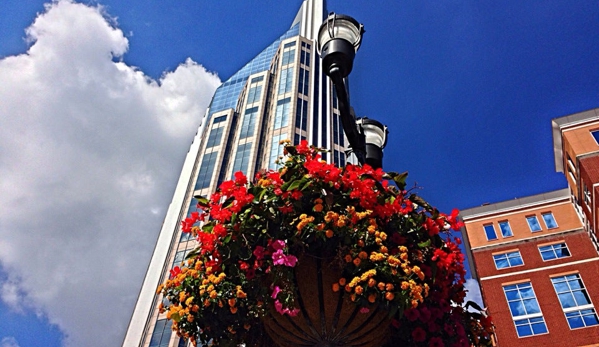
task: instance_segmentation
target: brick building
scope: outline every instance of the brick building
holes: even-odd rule
[[[552,120],[556,170],[565,174],[569,188],[463,210],[461,216],[465,224],[463,233],[473,276],[479,282],[484,303],[494,320],[498,346],[599,346],[599,320],[595,306],[599,304],[599,261],[597,237],[597,214],[599,207],[595,200],[599,193],[599,108]]]

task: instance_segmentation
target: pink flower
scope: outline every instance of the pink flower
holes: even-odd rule
[[[281,291],[279,286],[275,286],[273,290],[273,292],[271,296],[274,299],[276,299],[277,296],[280,291]]]
[[[295,256],[291,255],[286,255],[284,254],[282,249],[278,249],[277,251],[272,254],[273,264],[276,265],[284,265],[289,267],[293,267],[295,266],[297,262],[297,258]]]
[[[284,264],[286,259],[285,254],[284,254],[282,249],[278,249],[277,251],[272,254],[273,264],[276,265],[282,265]]]
[[[282,250],[285,246],[285,242],[281,240],[277,240],[273,242],[272,241],[271,247],[275,250]]]
[[[285,260],[284,265],[285,265],[289,267],[294,267],[296,264],[298,260],[297,257],[296,257],[292,255],[287,255],[285,258]]]
[[[274,303],[276,311],[282,315],[286,314],[293,317],[298,315],[297,314],[299,313],[299,309],[295,308],[292,310],[291,310],[288,308],[283,308],[283,304],[277,300]]]
[[[365,307],[362,307],[359,312],[363,314],[368,313],[370,311],[369,308]]]

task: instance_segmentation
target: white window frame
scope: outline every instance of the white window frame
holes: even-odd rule
[[[552,212],[543,212],[545,213],[541,213],[542,218],[547,229],[554,229],[559,228],[559,226],[555,218],[555,217]],[[546,215],[551,215],[551,217],[554,223],[555,223],[555,227],[551,227],[551,228],[548,226],[546,221],[544,217]]]
[[[494,254],[493,255],[493,259],[497,270],[501,270],[510,268],[514,267],[523,266],[524,262],[521,254],[519,250],[514,250],[516,251],[509,251],[504,253]],[[508,266],[499,268],[497,262],[496,256],[497,257],[499,256],[505,256],[505,258],[506,262],[507,260]],[[513,256],[510,257],[510,255],[517,254],[522,263],[523,264],[513,265],[511,264],[510,259],[517,258]]]
[[[582,320],[585,325],[581,327],[572,328],[568,319],[567,314],[574,312],[580,312],[584,310],[593,310],[597,319],[597,313],[594,307],[591,296],[589,295],[585,285],[579,273],[573,273],[571,274],[551,277],[551,281],[555,291],[556,295],[561,306],[565,317],[571,330],[575,330],[589,327],[598,326],[599,324],[591,325],[587,326],[584,320]],[[575,300],[574,292],[577,291],[584,292],[588,298],[591,304],[579,305],[572,307],[564,308],[562,303],[559,299],[559,294],[562,293],[562,294],[567,292],[558,292],[554,280],[561,279],[568,285],[569,291],[572,295]],[[579,288],[572,289],[567,278],[566,277],[575,275],[581,284],[582,288],[578,289]]]
[[[510,221],[505,220],[505,221],[498,222],[498,224],[501,234],[503,238],[512,237],[513,237],[513,231],[509,222]],[[506,224],[509,230],[510,235],[504,235],[502,227],[502,224]]]
[[[558,242],[550,244],[540,245],[538,247],[539,252],[543,261],[551,261],[570,257],[572,256],[570,251],[565,241],[561,242]],[[541,250],[542,247],[547,247],[551,246],[551,250],[555,256],[555,258],[547,259],[546,260],[543,256],[543,252]],[[555,246],[557,246],[558,245],[564,245],[569,254],[568,256],[563,256],[559,257],[557,254]]]
[[[544,317],[533,287],[531,281],[518,283],[506,285],[502,286],[503,291],[506,299],[515,328],[517,336],[520,338],[548,334],[549,332],[547,325],[544,319]],[[539,308],[539,312],[537,313],[515,316],[511,309],[510,302],[515,302],[515,300],[510,301],[507,296],[506,287],[516,286],[516,289],[520,292],[519,286],[525,285],[528,284],[533,294],[534,299],[536,302],[536,304]],[[547,332],[543,333],[535,334],[530,321],[532,319],[537,319],[541,318]],[[520,336],[518,332],[518,326],[522,326],[524,324],[519,324],[516,322],[527,320],[532,334],[530,335]],[[519,292],[519,298],[517,300],[522,301],[524,306],[524,299],[520,298],[521,295]]]
[[[535,233],[536,232],[540,232],[543,230],[541,225],[536,215],[529,215],[531,216],[526,216],[527,223],[531,232]],[[533,230],[532,227],[531,222],[530,224],[529,218],[533,218],[535,219],[537,224],[539,228],[538,230]]]

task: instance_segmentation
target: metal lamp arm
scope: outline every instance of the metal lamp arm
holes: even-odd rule
[[[350,144],[351,149],[352,149],[362,166],[365,162],[365,155],[366,151],[365,147],[365,136],[358,128],[355,117],[351,114],[349,100],[344,79],[339,68],[333,67],[330,72],[330,77],[335,87],[337,95],[341,117],[340,117],[344,132]]]

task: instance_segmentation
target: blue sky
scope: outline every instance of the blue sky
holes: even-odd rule
[[[77,150],[74,157],[92,153],[84,161],[86,168],[112,165],[129,168],[131,172],[118,172],[122,184],[148,188],[146,195],[97,196],[98,191],[85,192],[95,200],[78,202],[82,210],[101,214],[71,224],[69,205],[57,200],[57,192],[81,191],[79,186],[70,184],[78,177],[90,177],[85,169],[64,188],[52,161],[38,165],[46,174],[25,183],[47,182],[58,187],[44,195],[52,204],[51,221],[56,221],[56,232],[32,234],[29,239],[42,246],[53,241],[69,252],[57,259],[55,252],[42,253],[37,261],[49,263],[44,279],[51,289],[55,280],[62,285],[36,295],[37,268],[18,256],[23,243],[14,236],[40,231],[32,226],[47,210],[36,211],[36,199],[16,193],[14,200],[0,200],[0,206],[13,215],[24,206],[34,206],[26,221],[0,223],[0,282],[3,300],[0,306],[0,346],[59,346],[67,334],[76,342],[89,337],[89,346],[119,345],[136,295],[186,152],[200,119],[191,110],[205,107],[215,85],[215,78],[191,63],[195,62],[225,80],[288,28],[301,1],[178,1],[176,6],[166,6],[164,0],[94,1],[89,6],[101,5],[114,30],[121,31],[128,42],[126,49],[115,35],[101,40],[93,36],[108,31],[104,27],[88,33],[86,25],[67,41],[45,39],[64,32],[37,31],[37,43],[25,41],[25,31],[45,9],[43,0],[4,0],[0,5],[0,78],[11,75],[15,84],[0,90],[0,105],[8,100],[20,105],[40,103],[39,117],[52,114],[57,122],[26,117],[15,108],[0,107],[1,128],[12,129],[11,142],[0,141],[0,172],[17,172],[28,178],[31,169],[24,164],[14,164],[18,145],[26,148],[35,136],[22,136],[17,129],[36,129],[48,136],[40,148],[52,144],[64,158],[64,144]],[[423,188],[421,194],[442,210],[461,209],[566,187],[565,179],[554,169],[551,119],[599,106],[599,20],[599,3],[592,1],[392,1],[328,1],[328,9],[351,15],[364,24],[366,32],[351,75],[352,105],[358,113],[389,125],[390,135],[383,168],[389,171],[409,171],[411,180]],[[143,75],[144,90],[113,107],[119,117],[95,119],[93,106],[107,107],[97,93],[83,94],[81,85],[108,88],[106,83],[64,79],[74,72],[64,66],[108,67],[111,50],[114,61]],[[65,71],[40,63],[37,67],[62,72],[44,83],[59,90],[76,81],[82,94],[67,92],[59,103],[40,98],[30,83],[22,87],[28,93],[10,94],[22,80],[12,62],[37,44],[42,52],[42,42],[69,47],[77,59],[67,64],[51,61]],[[119,268],[126,264],[130,272],[115,272],[117,283],[125,273],[129,274],[123,292],[104,288],[100,293],[116,293],[122,296],[118,301],[98,294],[115,315],[115,332],[104,340],[93,333],[100,321],[112,320],[106,313],[91,310],[91,297],[84,295],[71,301],[62,291],[68,289],[74,294],[94,288],[76,289],[86,281],[86,268],[62,269],[59,262],[83,262],[94,259],[88,270]],[[85,246],[64,229],[118,230],[126,245],[139,248],[127,258],[109,242],[97,231],[94,246]],[[183,129],[174,136],[162,120],[142,118],[153,105],[131,106],[148,95],[165,101],[169,109],[187,120],[174,122]],[[150,209],[136,209],[106,227],[107,212],[145,198]],[[129,129],[124,145],[108,145],[104,142],[119,128]],[[66,10],[59,16],[47,16],[46,28],[75,25],[59,21],[69,15]],[[78,135],[90,125],[107,131],[93,141],[94,132],[84,140]],[[181,103],[189,107],[180,110],[167,102],[177,97],[172,89],[186,95]],[[128,175],[143,167],[148,180],[131,182]],[[208,83],[188,95],[193,76]],[[65,108],[78,106],[75,118],[63,119]],[[90,318],[87,325],[69,315],[69,310]],[[107,252],[113,252],[119,262],[104,264]],[[169,167],[159,173],[146,168],[153,165]],[[111,282],[109,272],[98,275],[103,283]],[[64,163],[64,167],[81,164],[81,159]],[[107,175],[95,172],[98,185]],[[79,123],[76,115],[88,113],[86,120]],[[140,157],[151,158],[143,162],[133,160]]]

